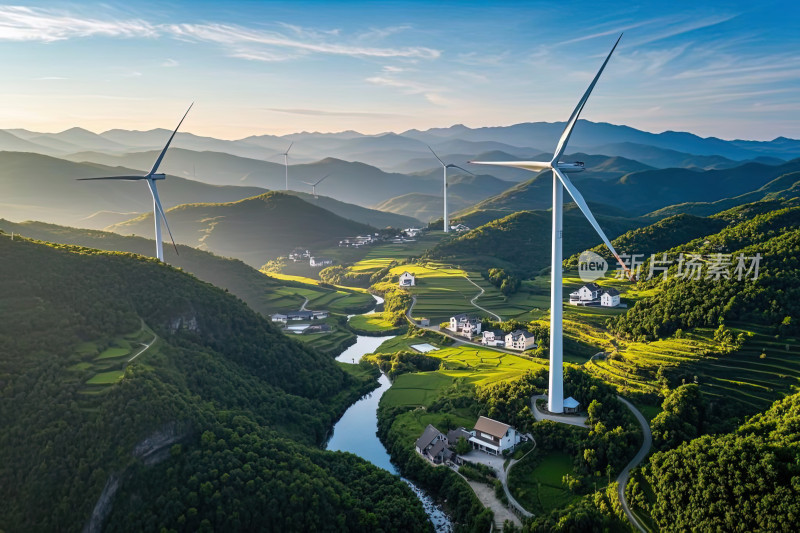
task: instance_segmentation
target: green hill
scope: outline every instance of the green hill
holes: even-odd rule
[[[309,193],[289,191],[288,194],[294,195],[311,204],[327,210],[341,217],[377,228],[393,227],[401,229],[420,225],[420,220],[411,215],[407,216],[401,213],[390,210],[364,208],[356,204],[346,203],[327,196],[320,195],[316,197]]]
[[[800,434],[797,429],[800,422],[800,394],[795,394],[773,404],[768,411],[750,418],[733,433],[700,437],[672,450],[654,454],[644,473],[654,497],[651,501],[637,483],[634,490],[636,500],[653,519],[658,527],[666,531],[790,531],[796,528],[796,518],[800,510],[800,470]]]
[[[108,531],[191,530],[249,531],[266,528],[282,531],[341,530],[365,531],[388,530],[401,523],[411,531],[429,531],[423,509],[404,482],[352,455],[319,450],[336,417],[371,384],[349,376],[330,358],[295,343],[233,296],[166,265],[138,256],[32,242],[0,235],[0,284],[0,425],[0,514],[5,531],[104,530]]]
[[[757,201],[781,198],[795,198],[800,196],[800,171],[782,175],[753,191],[730,198],[726,198],[712,202],[684,202],[659,209],[646,215],[659,218],[679,213],[686,213],[701,216],[708,216],[733,207]]]
[[[752,192],[782,176],[800,171],[800,160],[794,160],[781,165],[770,165],[758,163],[748,163],[732,168],[705,171],[693,169],[658,169],[633,172],[615,180],[591,180],[579,174],[572,175],[573,181],[587,201],[615,206],[629,214],[638,216],[672,205],[689,202],[712,202]],[[474,210],[489,210],[511,212],[520,210],[543,209],[550,207],[552,192],[552,179],[549,172],[543,172],[495,197],[489,198],[477,204],[470,210],[457,215],[467,215]],[[689,210],[684,211],[679,207],[662,215],[667,215],[682,212],[701,213]],[[753,201],[764,196],[756,197],[740,202]],[[565,194],[565,201],[570,200]]]
[[[77,181],[78,178],[132,174],[141,174],[124,167],[111,167],[89,163],[76,163],[38,154],[11,152],[0,152],[0,186],[4,194],[0,206],[0,217],[15,220],[42,220],[48,222],[73,225],[91,225],[93,220],[85,218],[100,211],[109,211],[117,213],[152,212],[152,198],[145,183],[117,181]],[[264,193],[264,189],[253,187],[211,185],[181,178],[170,176],[159,184],[160,197],[165,208],[188,202],[233,201]]]
[[[372,227],[343,218],[293,195],[280,192],[270,192],[262,195],[230,203],[185,204],[166,211],[176,241],[185,244],[225,256],[238,258],[250,265],[258,268],[269,260],[289,253],[295,248],[300,247],[312,250],[334,245],[342,238],[376,231]],[[129,221],[111,226],[109,230],[125,235],[136,234],[151,234],[153,225],[152,212]]]
[[[228,291],[242,299],[253,309],[265,315],[281,311],[296,310],[302,305],[304,298],[301,294],[308,294],[313,303],[314,295],[326,298],[328,308],[335,312],[348,313],[366,311],[372,304],[372,298],[353,293],[348,299],[343,289],[332,289],[272,278],[237,259],[224,258],[208,252],[180,244],[178,256],[172,247],[164,247],[166,263],[184,270],[203,280]],[[135,236],[124,236],[111,232],[73,228],[38,222],[13,223],[0,219],[0,230],[9,234],[14,233],[33,239],[62,244],[75,245],[109,251],[129,252],[148,257],[154,255],[155,241]],[[332,308],[330,300],[333,296],[342,296]]]
[[[499,266],[529,275],[549,266],[551,246],[551,212],[542,210],[532,211],[521,211],[487,223],[451,240],[442,242],[427,253],[429,257],[446,260],[451,259],[484,267]],[[596,233],[580,211],[573,205],[566,208],[564,214],[564,231],[563,252],[565,256],[590,248],[600,240]],[[599,223],[610,239],[643,223],[639,219],[602,215],[598,209],[595,214]],[[498,259],[504,263],[498,266]]]

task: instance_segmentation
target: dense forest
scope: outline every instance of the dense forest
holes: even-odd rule
[[[800,507],[800,401],[800,394],[796,394],[775,403],[767,412],[754,416],[732,433],[712,436],[708,435],[683,443],[675,449],[654,454],[643,474],[649,488],[633,480],[628,488],[633,503],[647,511],[663,531],[796,531]]]
[[[297,531],[315,529],[387,530],[400,521],[409,531],[430,529],[421,504],[402,481],[349,454],[319,451],[335,418],[375,383],[354,379],[330,359],[283,336],[272,324],[235,297],[174,268],[141,256],[33,242],[0,234],[0,411],[0,522],[7,531],[76,531],[84,527],[105,487],[111,506],[95,518],[94,529],[123,530],[252,530]],[[134,361],[118,360],[112,350],[127,338],[131,347],[153,343]],[[97,370],[114,363],[120,375],[105,384],[95,384],[106,374]]]
[[[550,239],[542,239],[541,235],[550,235],[551,212],[542,210],[538,211],[520,211],[483,225],[452,240],[446,240],[427,252],[426,257],[433,259],[446,259],[457,258],[479,266],[483,269],[500,266],[510,274],[519,274],[527,278],[550,265]],[[598,239],[594,230],[578,210],[567,208],[564,214],[564,257],[595,245]],[[598,216],[601,225],[611,238],[642,225],[639,219],[610,216]]]
[[[646,282],[646,286],[662,285],[663,289],[654,296],[640,300],[627,313],[609,321],[609,327],[616,334],[636,340],[651,340],[670,335],[677,330],[699,327],[716,327],[730,321],[748,321],[773,327],[776,333],[791,334],[797,331],[797,320],[791,319],[800,315],[800,220],[800,207],[791,207],[757,215],[742,222],[728,226],[721,231],[672,249],[668,253],[668,258],[679,258],[681,253],[707,256],[702,265],[713,262],[715,257],[727,258],[729,274],[716,279],[704,272],[699,278],[677,275],[678,263],[672,266],[665,282],[658,277]],[[747,259],[743,264],[747,270],[737,274],[739,256]],[[752,258],[760,256],[757,274]]]

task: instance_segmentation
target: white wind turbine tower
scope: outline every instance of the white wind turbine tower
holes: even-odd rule
[[[283,155],[285,168],[285,190],[289,191],[288,172],[288,154],[290,150],[293,145],[293,141],[292,141],[286,151],[279,155]]]
[[[449,232],[449,227],[447,203],[447,189],[448,185],[447,178],[447,172],[448,168],[457,168],[472,175],[475,175],[473,173],[454,164],[445,164],[438,156],[429,145],[427,145],[429,149],[443,167],[443,229],[445,233]]]
[[[584,171],[584,164],[580,162],[572,163],[565,163],[558,161],[563,155],[573,129],[591,93],[622,36],[620,36],[570,117],[562,134],[551,162],[518,161],[500,162],[480,162],[474,161],[470,163],[514,167],[537,172],[552,169],[553,181],[551,277],[550,324],[550,363],[548,401],[548,410],[554,413],[563,413],[563,330],[562,317],[563,313],[562,286],[562,238],[563,186],[568,192],[581,211],[630,278],[631,273],[619,256],[597,222],[581,194],[565,174]]]
[[[165,179],[165,173],[156,173],[174,137],[193,105],[193,102],[189,107],[170,137],[155,162],[151,170],[146,175],[142,176],[131,175],[89,178],[81,178],[78,180],[146,180],[153,198],[154,211],[156,250],[156,256],[158,260],[163,262],[163,248],[161,226],[162,219],[167,229],[177,255],[178,251],[167,222],[166,217],[157,192],[156,181]]]
[[[303,181],[304,184],[311,186],[312,190],[312,195],[316,198],[318,198],[315,188],[324,180],[332,174],[328,173],[316,182],[314,183]]]

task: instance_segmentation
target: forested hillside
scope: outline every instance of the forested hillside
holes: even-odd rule
[[[229,257],[235,257],[256,268],[279,256],[288,254],[296,247],[308,248],[313,252],[315,248],[336,245],[340,239],[374,231],[372,227],[343,218],[292,195],[281,192],[272,192],[230,203],[184,204],[166,211],[176,241]],[[135,219],[109,227],[111,231],[126,235],[149,235],[153,230],[152,212]]]
[[[209,252],[178,244],[179,256],[170,245],[164,247],[165,259],[168,264],[186,271],[209,283],[229,291],[243,300],[255,310],[265,315],[280,311],[295,309],[301,305],[303,300],[299,295],[295,300],[295,305],[291,307],[276,306],[274,295],[276,291],[286,287],[309,287],[292,281],[275,279],[236,259],[221,257]],[[15,223],[0,219],[0,230],[30,238],[49,242],[82,246],[109,251],[122,251],[134,253],[149,257],[154,253],[155,242],[149,239],[133,236],[124,236],[111,232],[73,228],[38,222]],[[352,312],[364,312],[372,303],[368,302],[366,307],[347,307],[343,311]],[[315,287],[315,290],[322,292],[330,290],[322,287]]]
[[[528,275],[534,275],[550,264],[550,242],[551,212],[542,211],[521,211],[483,225],[451,240],[443,242],[431,250],[428,255],[432,258],[443,259],[456,258],[486,267],[497,266],[497,259],[504,261],[502,268]],[[601,240],[594,229],[574,205],[565,209],[563,252],[565,256],[590,248]],[[597,220],[610,239],[642,224],[638,219],[602,215],[597,214]]]
[[[290,340],[234,296],[154,260],[128,254],[30,242],[0,234],[0,423],[0,524],[7,531],[77,531],[86,524],[105,486],[111,508],[104,528],[111,531],[157,529],[227,531],[261,529],[277,531],[346,530],[375,531],[403,523],[411,530],[429,529],[423,509],[406,485],[387,473],[349,455],[318,450],[335,418],[372,383],[353,379],[331,360]],[[98,531],[109,507],[102,506],[93,523]]]
[[[654,500],[650,500],[640,484],[634,483],[630,488],[635,503],[649,512],[658,526],[665,531],[791,531],[796,529],[800,506],[800,393],[777,402],[766,412],[753,417],[731,434],[704,436],[683,444],[676,449],[655,454],[645,470],[645,476],[654,494]]]
[[[692,276],[686,279],[676,277],[678,264],[671,267],[673,276],[663,283],[663,289],[655,296],[638,301],[629,312],[610,321],[610,329],[619,335],[640,340],[650,340],[669,335],[679,329],[702,327],[715,327],[727,321],[744,320],[770,326],[785,334],[795,333],[800,312],[800,229],[800,207],[790,207],[758,215],[739,223],[728,226],[718,233],[688,242],[671,250],[669,256],[676,264],[679,253],[708,256],[707,263],[713,263],[714,254],[723,254],[733,275],[715,279],[704,274],[697,279]],[[761,257],[758,274],[753,270],[736,274],[734,269],[739,265],[738,257],[754,258],[757,254]],[[750,270],[753,259],[748,259],[743,266]],[[654,286],[662,282],[654,278],[649,283]]]

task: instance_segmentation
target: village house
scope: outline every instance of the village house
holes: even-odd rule
[[[333,264],[333,260],[325,258],[317,257],[309,257],[309,265],[312,267],[322,267],[329,266]]]
[[[526,330],[516,330],[505,335],[504,343],[506,348],[515,350],[524,351],[536,347],[534,335]]]
[[[571,293],[569,297],[570,298],[569,303],[573,305],[585,305],[595,303],[599,300],[601,290],[600,286],[594,283],[588,283],[576,291]]]
[[[317,320],[322,319],[328,318],[329,316],[329,311],[325,310],[318,310],[316,311],[311,311],[313,319]]]
[[[303,310],[304,311],[291,311],[286,314],[288,320],[290,321],[305,320],[309,320],[313,319],[313,314],[311,311],[307,311]]]
[[[271,314],[271,318],[272,322],[279,322],[285,324],[288,320],[288,315],[279,313],[277,313],[272,315]]]
[[[493,347],[506,347],[505,337],[503,332],[499,330],[487,330],[482,332],[481,344]]]
[[[469,440],[473,448],[494,455],[500,455],[506,450],[512,449],[521,441],[521,437],[515,428],[501,422],[482,416],[480,416],[474,427]]]
[[[448,438],[432,425],[428,424],[421,437],[417,439],[415,447],[418,454],[429,461],[434,464],[442,464],[448,461],[452,458],[453,454],[448,447]]]
[[[608,288],[610,289],[605,289],[601,295],[600,300],[601,306],[606,307],[616,307],[620,305],[620,295],[619,291],[613,288]]]
[[[400,275],[399,280],[399,287],[410,287],[415,286],[415,276],[407,271],[405,271]]]
[[[428,318],[421,317],[416,319],[417,325],[421,326],[422,327],[426,327],[430,326],[430,319]]]
[[[456,315],[450,318],[450,324],[448,329],[454,333],[470,338],[479,335],[481,332],[481,321],[475,317],[470,316],[463,314]]]
[[[410,238],[415,238],[421,234],[422,233],[422,229],[418,228],[407,228],[402,231]]]

